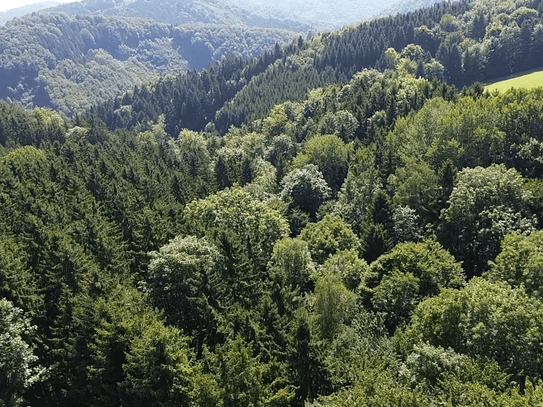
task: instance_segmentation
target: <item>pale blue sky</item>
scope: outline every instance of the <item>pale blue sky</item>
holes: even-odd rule
[[[2,12],[15,8],[21,7],[23,6],[42,2],[39,0],[0,0],[0,12]],[[64,3],[70,2],[81,1],[82,0],[54,0],[56,1]]]

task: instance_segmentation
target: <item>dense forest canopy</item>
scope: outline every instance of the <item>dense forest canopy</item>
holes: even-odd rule
[[[531,406],[543,403],[543,258],[543,88],[488,93],[478,81],[500,74],[543,65],[537,55],[543,8],[540,1],[480,1],[444,3],[422,11],[378,20],[306,40],[302,37],[253,59],[230,57],[202,71],[193,70],[131,90],[70,119],[61,111],[0,101],[0,406],[328,406]],[[479,63],[476,76],[467,61]]]

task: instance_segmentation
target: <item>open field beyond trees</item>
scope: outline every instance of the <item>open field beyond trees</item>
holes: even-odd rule
[[[503,79],[485,86],[485,89],[491,92],[497,90],[500,92],[504,92],[512,88],[522,88],[529,89],[538,87],[543,86],[543,69],[538,70],[529,72],[530,73],[525,73],[518,76]]]

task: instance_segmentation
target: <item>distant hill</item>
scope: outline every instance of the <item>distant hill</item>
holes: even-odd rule
[[[70,14],[95,14],[133,16],[153,19],[160,22],[176,25],[188,23],[243,24],[273,28],[282,28],[298,31],[310,31],[335,30],[347,25],[354,24],[376,17],[408,12],[435,4],[444,0],[349,0],[341,1],[279,0],[272,2],[261,0],[249,0],[241,2],[236,0],[162,0],[158,1],[138,0],[87,0],[81,2],[64,4],[56,1],[45,1],[0,13],[0,26],[12,19],[45,9],[55,7]]]
[[[400,0],[395,2],[390,6],[383,9],[383,4],[379,7],[381,11],[377,14],[380,16],[392,16],[399,13],[405,13],[431,6],[443,0]]]
[[[399,0],[286,0],[276,0],[271,2],[266,0],[247,0],[240,2],[236,0],[221,0],[226,4],[246,10],[262,18],[269,18],[277,16],[287,17],[332,29],[339,29],[346,25],[356,24],[379,16],[411,11],[431,5],[442,0],[420,0],[406,6],[405,1]],[[397,5],[402,5],[401,10]]]
[[[41,2],[32,4],[25,6],[12,9],[4,12],[0,12],[0,26],[4,25],[6,22],[18,17],[21,17],[25,15],[45,9],[55,7],[62,3],[55,1],[43,1]]]
[[[318,31],[339,29],[346,25],[355,24],[381,15],[412,11],[438,2],[441,0],[343,0],[339,1],[321,0],[277,0],[272,2],[265,0],[163,0],[151,2],[147,0],[88,0],[82,2],[63,5],[59,8],[69,13],[76,14],[101,13],[111,15],[140,16],[175,25],[190,22],[213,23],[221,23],[226,20],[236,24],[244,24],[275,28],[284,28],[297,31]]]
[[[89,0],[81,2],[61,5],[59,9],[73,15],[90,14],[116,15],[134,17],[143,17],[174,25],[193,23],[245,25],[273,28],[284,28],[297,31],[307,31],[313,29],[322,29],[333,28],[327,24],[321,24],[306,18],[282,13],[270,14],[264,14],[240,2],[228,2],[228,0],[160,0],[151,2],[147,0]]]
[[[110,99],[120,92],[167,74],[176,74],[190,68],[201,69],[213,61],[220,61],[223,56],[233,54],[243,58],[255,57],[265,50],[272,50],[277,43],[283,44],[291,41],[300,33],[279,29],[250,27],[246,25],[188,24],[178,27],[148,19],[119,16],[87,15],[71,16],[63,12],[43,11],[8,22],[4,27],[0,27],[0,99],[16,101],[26,107],[45,106],[60,110],[69,116],[75,111],[87,109],[93,104]]]
[[[196,131],[209,130],[225,134],[232,125],[238,127],[265,117],[276,105],[309,97],[311,90],[333,84],[343,87],[352,76],[366,68],[387,69],[399,69],[430,80],[442,80],[461,89],[466,86],[543,66],[543,1],[539,0],[533,9],[504,2],[497,8],[491,0],[465,1],[456,2],[441,2],[418,11],[370,21],[338,31],[314,36],[311,40],[302,40],[256,61],[250,60],[245,64],[228,64],[162,81],[118,97],[104,105],[95,106],[94,110],[110,129],[141,127],[143,122],[151,125],[163,119],[167,133],[175,138],[184,127]],[[380,97],[383,113],[389,111],[390,115],[399,107],[387,105],[389,96],[383,93]],[[318,106],[308,106],[306,114],[311,114]],[[443,87],[442,92],[444,97],[450,92]],[[363,122],[369,118],[360,116],[358,121]]]

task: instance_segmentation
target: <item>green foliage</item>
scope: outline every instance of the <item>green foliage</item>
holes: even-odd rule
[[[439,121],[442,117],[446,117],[453,105],[440,98],[435,98],[428,101],[417,113],[412,116],[398,119],[394,131],[387,136],[387,141],[391,148],[398,156],[398,158],[404,160],[409,158],[419,160],[419,161],[424,159],[436,136],[436,133],[440,130]]]
[[[148,306],[141,294],[132,288],[116,286],[108,299],[101,298],[93,304],[85,304],[92,312],[86,315],[87,323],[92,323],[94,329],[89,333],[87,353],[90,358],[86,369],[88,397],[92,398],[92,403],[103,405],[157,405],[172,403],[172,405],[189,405],[192,379],[196,374],[197,370],[191,362],[192,352],[188,347],[188,338],[184,337],[177,328],[165,327],[157,311]]]
[[[304,152],[295,157],[293,161],[292,166],[296,168],[301,168],[305,165],[310,164],[316,165],[334,194],[338,192],[347,174],[349,157],[352,151],[352,145],[346,144],[337,136],[330,135],[325,135],[321,136],[317,136],[305,142],[304,147]]]
[[[177,227],[176,214],[181,213],[179,201],[175,198],[172,178],[182,179],[184,174],[171,165],[175,156],[159,147],[160,128],[138,137],[129,134],[115,135],[107,133],[96,121],[91,128],[74,128],[66,133],[65,123],[49,112],[36,110],[22,117],[21,126],[36,126],[31,134],[43,134],[41,141],[16,149],[18,144],[29,143],[15,134],[4,143],[12,150],[4,153],[0,167],[2,178],[0,185],[3,208],[1,223],[2,294],[24,309],[37,327],[36,354],[48,373],[47,380],[36,384],[25,392],[28,403],[37,398],[46,403],[64,403],[72,405],[83,405],[94,400],[115,400],[118,394],[110,389],[117,386],[123,360],[112,358],[111,376],[100,386],[91,374],[93,332],[97,325],[92,304],[108,297],[121,282],[126,290],[142,276],[136,274],[147,267],[147,253],[167,242]],[[189,197],[187,185],[178,184],[177,194]],[[59,133],[67,137],[55,139]],[[14,113],[8,108],[6,115]]]
[[[308,224],[305,229],[301,232],[299,238],[307,242],[313,260],[318,264],[322,264],[331,256],[340,251],[353,249],[360,250],[360,244],[358,239],[349,226],[343,219],[338,216],[334,216],[326,215],[323,219],[316,223]]]
[[[322,394],[329,394],[331,387],[329,373],[324,364],[323,357],[317,332],[315,333],[310,314],[308,313],[306,308],[301,308],[294,319],[294,334],[292,339],[294,350],[292,357],[292,365],[296,372],[296,383],[298,387],[296,394],[296,405],[308,400],[313,400]]]
[[[318,274],[320,276],[335,275],[340,276],[345,286],[351,291],[356,291],[361,283],[365,278],[369,271],[369,267],[365,260],[359,258],[359,252],[355,249],[338,251],[328,258],[319,269]]]
[[[315,286],[314,309],[316,317],[316,323],[319,331],[320,337],[329,340],[333,339],[339,332],[343,324],[347,322],[355,303],[355,295],[346,288],[338,275],[329,274],[325,276],[317,281]]]
[[[388,181],[394,189],[394,194],[393,201],[396,206],[407,206],[415,210],[418,215],[422,217],[424,221],[434,221],[437,216],[436,209],[439,197],[441,196],[441,188],[439,184],[439,178],[433,169],[425,161],[417,162],[413,159],[409,159],[404,167],[398,167],[394,175],[391,176]]]
[[[441,247],[439,243],[429,240],[418,243],[401,243],[396,245],[391,252],[383,255],[370,265],[370,271],[365,275],[366,280],[362,282],[362,292],[369,296],[369,289],[373,289],[371,300],[374,310],[385,313],[385,324],[391,333],[399,327],[408,323],[412,313],[419,302],[428,297],[437,296],[442,288],[458,288],[464,285],[464,274],[460,264],[456,262],[453,256]]]
[[[471,169],[464,169],[458,174],[455,186],[449,198],[449,207],[441,213],[442,227],[441,236],[445,246],[460,260],[464,262],[466,273],[470,276],[481,274],[487,267],[487,262],[494,259],[499,252],[499,244],[502,238],[509,232],[528,233],[532,231],[535,222],[525,211],[527,197],[522,185],[522,176],[513,169],[508,169],[503,165],[493,165],[487,168],[478,167]]]
[[[526,192],[527,196],[527,205],[529,212],[535,215],[537,219],[537,228],[540,229],[541,228],[543,217],[540,209],[543,203],[543,184],[542,180],[538,179],[525,179],[524,188]]]
[[[435,347],[427,343],[422,343],[414,346],[412,351],[407,357],[400,369],[402,380],[407,382],[410,387],[431,395],[438,398],[447,405],[488,405],[488,403],[498,403],[498,405],[530,405],[529,397],[523,399],[517,386],[509,384],[509,376],[501,370],[497,363],[478,356],[475,360],[465,355],[457,353],[450,348]],[[527,386],[532,384],[527,380]]]
[[[392,215],[393,227],[393,236],[395,243],[406,243],[412,241],[419,241],[422,237],[422,229],[420,225],[419,217],[416,213],[416,211],[408,206],[400,206],[394,210]]]
[[[293,397],[292,388],[281,386],[281,378],[277,377],[277,381],[268,386],[264,380],[270,367],[260,362],[260,358],[253,354],[254,350],[253,345],[245,343],[241,337],[238,336],[219,348],[214,355],[209,354],[214,368],[212,372],[221,388],[222,392],[220,405],[233,407],[242,406],[250,407],[259,405],[280,406],[287,405]]]
[[[393,230],[393,223],[392,212],[390,206],[389,198],[383,190],[377,190],[373,198],[371,203],[367,208],[367,213],[361,234],[361,239],[364,243],[364,250],[363,248],[364,257],[368,262],[372,262],[392,248],[393,241],[390,234]]]
[[[12,303],[3,298],[0,301],[0,406],[13,407],[26,405],[22,396],[26,389],[34,383],[45,378],[45,370],[40,366],[29,342],[35,334],[36,327],[31,325],[28,319],[20,308],[14,307]]]
[[[150,18],[169,4],[128,13],[147,17],[130,18],[118,16],[119,9],[111,9],[97,18],[93,10],[77,11],[70,15],[58,10],[24,16],[2,27],[0,34],[0,42],[12,44],[7,50],[2,49],[2,89],[0,97],[19,102],[27,107],[42,106],[52,107],[70,116],[100,104],[107,104],[121,92],[125,92],[159,77],[166,77],[184,72],[191,68],[202,69],[228,55],[237,55],[244,58],[256,57],[263,52],[272,50],[277,42],[283,44],[290,42],[298,33],[284,29],[241,26],[234,24],[184,24],[180,27],[173,27],[170,15],[157,21]],[[125,109],[115,107],[108,118],[131,116],[131,106],[124,105]],[[135,100],[136,116],[140,114],[139,108],[148,102]],[[160,115],[157,109],[145,109],[148,113]],[[192,15],[196,9],[190,8],[184,12]],[[177,6],[171,13],[179,18]],[[226,18],[222,15],[215,17],[220,20]],[[181,19],[187,23],[185,13]]]
[[[337,201],[333,205],[332,213],[341,217],[352,226],[354,232],[360,237],[367,226],[366,225],[372,215],[372,204],[378,193],[382,190],[381,181],[375,170],[367,170],[358,175],[354,171],[350,171],[338,195]]]
[[[447,116],[443,118],[440,124],[441,137],[434,142],[428,153],[432,162],[444,161],[449,158],[460,168],[467,166],[487,166],[492,163],[500,163],[503,157],[506,141],[506,134],[499,126],[499,112],[495,110],[489,110],[488,101],[484,99],[461,98]],[[457,152],[453,149],[455,145]],[[470,135],[477,135],[471,138]]]
[[[48,109],[38,108],[28,111],[17,105],[1,101],[0,106],[0,144],[11,147],[29,145],[39,146],[44,142],[63,141],[66,131],[64,122],[59,114]]]
[[[441,80],[459,85],[536,65],[543,48],[539,2],[442,2],[419,12],[372,21],[275,49],[251,61],[231,56],[200,72],[193,70],[136,88],[69,121],[56,112],[40,108],[29,111],[9,103],[0,102],[0,295],[9,301],[9,339],[1,343],[25,359],[16,366],[17,383],[6,387],[13,405],[193,405],[197,406],[406,405],[534,405],[542,399],[542,332],[538,251],[542,204],[543,98],[540,89],[487,94],[479,83],[459,91]],[[3,90],[30,104],[54,94],[63,99],[81,86],[93,93],[116,80],[101,97],[115,91],[127,74],[137,84],[140,69],[151,72],[156,62],[165,73],[179,58],[161,51],[172,46],[187,54],[201,52],[201,61],[228,48],[213,41],[231,34],[206,27],[173,27],[139,22],[110,26],[116,18],[31,15],[26,21],[49,21],[50,54],[47,68],[37,56],[26,65],[3,63],[19,51],[24,58],[42,38],[39,32],[24,50],[0,41],[1,77],[17,83]],[[75,43],[71,49],[78,59],[68,62],[59,35],[88,23],[81,34],[85,52]],[[25,374],[33,381],[41,370],[38,362],[47,373],[25,388]],[[89,104],[87,97],[76,97],[70,104]],[[104,41],[96,52],[92,41]],[[260,47],[257,37],[247,47]],[[483,278],[464,279],[487,271]],[[121,65],[135,68],[124,73]]]
[[[272,255],[268,265],[268,269],[274,282],[281,287],[288,287],[291,289],[303,291],[314,273],[314,266],[308,246],[306,242],[300,239],[285,238],[277,242],[274,246]]]
[[[0,296],[13,303],[13,305],[21,308],[24,307],[27,311],[36,312],[40,305],[42,305],[37,290],[37,282],[26,267],[27,258],[21,246],[17,244],[13,238],[8,238],[3,235],[0,239]]]
[[[265,204],[255,199],[248,193],[239,188],[222,191],[203,200],[192,202],[185,208],[185,219],[187,231],[201,237],[206,237],[218,247],[222,254],[232,261],[236,250],[240,250],[258,267],[265,266],[270,258],[275,242],[286,236],[288,229],[287,222],[276,210],[272,209]]]
[[[543,235],[541,231],[536,231],[527,236],[512,233],[505,236],[501,244],[502,250],[493,263],[491,261],[489,271],[483,276],[491,282],[505,282],[516,288],[523,288],[527,294],[533,297],[541,299],[543,294],[541,291],[543,280],[542,282],[541,267],[542,262],[541,253],[541,248],[543,244]]]
[[[281,199],[289,203],[291,208],[297,208],[309,214],[311,219],[315,220],[318,211],[320,207],[331,195],[332,191],[324,179],[322,174],[314,164],[308,164],[300,169],[295,169],[287,174],[282,181],[282,189],[280,195]]]
[[[321,132],[323,134],[333,134],[341,138],[346,143],[353,141],[356,136],[356,132],[359,127],[358,121],[354,115],[348,111],[344,110],[340,110],[334,114],[329,113],[324,116],[321,122],[322,127]]]
[[[408,272],[400,272],[393,270],[390,274],[383,277],[378,286],[374,289],[372,299],[373,308],[378,312],[383,312],[386,316],[385,324],[392,334],[395,329],[404,325],[409,321],[410,315],[420,300],[419,289],[419,279]]]
[[[214,331],[214,321],[213,308],[221,299],[224,289],[221,285],[221,271],[224,261],[217,248],[202,238],[189,236],[184,238],[177,237],[161,248],[159,252],[152,252],[148,269],[148,273],[144,288],[149,294],[153,303],[166,312],[167,320],[182,329],[197,341],[209,340]]]
[[[363,381],[359,383],[351,388],[341,390],[327,397],[322,397],[314,403],[309,404],[310,407],[346,407],[355,405],[360,406],[376,406],[383,407],[393,405],[398,405],[410,407],[421,406],[431,406],[427,396],[406,387],[398,384],[383,372],[368,372]]]
[[[385,275],[394,271],[398,271],[402,273],[410,273],[414,276],[420,279],[420,287],[422,296],[432,296],[437,295],[442,288],[460,288],[464,283],[464,274],[460,264],[455,260],[453,256],[438,243],[431,240],[426,240],[419,243],[410,242],[396,245],[391,252],[383,255],[370,265],[371,270],[380,278]]]
[[[265,152],[265,156],[268,161],[273,164],[277,171],[278,180],[282,178],[285,171],[295,155],[296,151],[296,146],[290,137],[285,134],[282,134],[274,137]]]
[[[422,343],[413,346],[413,350],[407,357],[405,362],[402,366],[401,374],[408,382],[413,387],[418,387],[422,389],[432,389],[437,386],[449,376],[454,376],[465,372],[465,365],[469,359],[466,355],[459,354],[450,348],[446,349],[432,346],[427,343]]]
[[[541,304],[538,300],[528,297],[522,289],[511,289],[508,285],[491,283],[479,278],[474,278],[462,290],[445,289],[437,296],[425,300],[415,309],[410,325],[397,336],[398,344],[407,353],[417,344],[427,342],[433,346],[452,349],[458,353],[467,355],[473,358],[480,356],[496,361],[503,370],[516,378],[533,377],[541,377],[542,363],[538,344],[543,334],[543,321],[541,317]]]
[[[218,385],[213,375],[209,373],[202,373],[194,376],[192,379],[192,386],[191,399],[195,406],[222,406],[221,393],[221,389]]]
[[[171,141],[173,149],[178,159],[183,172],[190,174],[191,182],[196,183],[203,183],[205,188],[209,188],[213,186],[212,175],[212,169],[211,158],[207,148],[207,143],[205,139],[201,134],[187,130],[183,130],[179,135],[175,141]]]
[[[141,406],[191,406],[190,393],[194,372],[189,359],[191,354],[186,340],[176,328],[166,328],[156,320],[149,323],[143,333],[132,340],[129,351],[126,352],[126,362],[122,365],[126,376],[120,384],[122,405]]]

